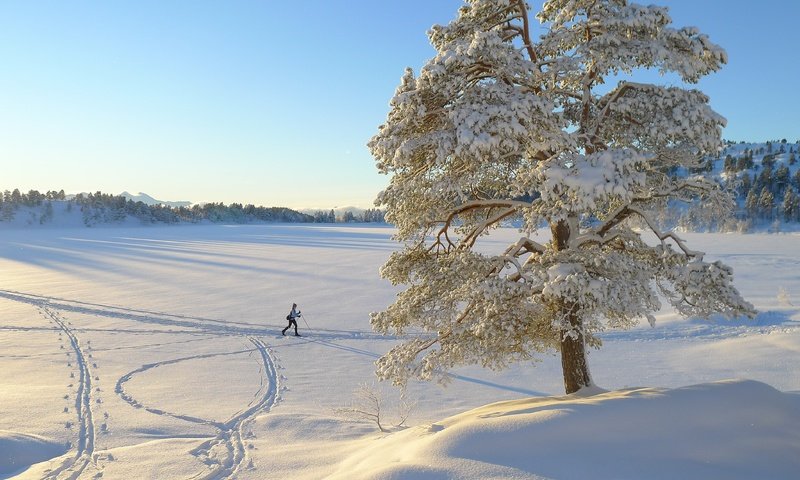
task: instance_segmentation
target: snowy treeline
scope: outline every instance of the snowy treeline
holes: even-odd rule
[[[381,223],[385,222],[383,210],[377,209],[368,209],[361,211],[351,209],[347,209],[338,214],[334,209],[327,211],[318,210],[312,214],[316,223],[352,223],[357,222],[372,223],[374,222]]]
[[[48,191],[44,194],[32,189],[26,194],[20,192],[18,188],[12,191],[6,190],[0,197],[0,221],[5,222],[9,222],[14,219],[18,210],[22,207],[27,207],[34,208],[41,207],[40,223],[47,223],[53,216],[53,201],[66,201],[66,196],[64,190],[57,191]]]
[[[0,222],[13,222],[31,225],[52,223],[56,217],[74,216],[79,217],[85,226],[120,223],[132,218],[144,224],[162,223],[166,224],[210,222],[217,223],[234,223],[238,224],[268,222],[310,223],[357,222],[383,222],[383,214],[378,210],[367,210],[361,214],[347,212],[342,216],[336,217],[333,211],[308,214],[283,207],[266,207],[234,203],[227,205],[220,203],[209,203],[175,207],[162,204],[149,205],[139,201],[133,201],[121,195],[106,194],[101,192],[77,195],[70,198],[62,190],[43,193],[33,190],[23,193],[16,189],[12,191],[6,190],[0,197]]]

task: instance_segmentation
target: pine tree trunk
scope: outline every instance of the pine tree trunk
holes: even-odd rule
[[[592,385],[592,382],[588,367],[586,356],[586,349],[582,326],[582,321],[575,314],[568,312],[564,314],[568,316],[571,327],[570,331],[564,330],[561,333],[561,351],[562,369],[566,394],[574,393],[584,387]]]
[[[585,340],[583,330],[582,319],[575,312],[574,306],[563,304],[560,314],[568,320],[569,328],[561,331],[561,338],[560,345],[564,383],[566,393],[570,394],[592,384],[587,362]],[[569,244],[569,240],[572,230],[570,223],[577,229],[577,218],[570,222],[562,220],[551,226],[554,247],[559,251],[567,249]]]

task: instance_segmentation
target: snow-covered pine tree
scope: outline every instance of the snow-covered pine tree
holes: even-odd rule
[[[774,196],[767,186],[764,186],[761,191],[758,200],[758,205],[757,210],[760,217],[767,220],[773,220],[773,209],[775,201]]]
[[[745,200],[745,209],[748,215],[753,218],[758,218],[759,214],[759,191],[755,188],[751,188],[748,193]]]
[[[785,192],[782,205],[784,221],[789,222],[800,220],[800,198],[790,186]]]
[[[642,67],[676,73],[691,84],[726,62],[726,53],[694,28],[673,29],[666,7],[636,5],[623,0],[550,0],[537,16],[547,29],[535,43],[527,4],[522,0],[468,0],[448,26],[433,26],[428,36],[437,53],[416,75],[408,68],[390,104],[388,119],[368,144],[380,172],[390,175],[390,184],[377,200],[405,247],[392,255],[380,272],[391,282],[408,286],[385,311],[372,314],[373,329],[383,333],[426,332],[393,348],[376,363],[378,376],[402,384],[411,378],[446,380],[446,371],[457,364],[479,364],[496,370],[552,349],[560,351],[567,394],[592,384],[585,348],[601,346],[596,333],[606,328],[627,328],[660,310],[659,291],[684,316],[751,315],[755,312],[732,285],[732,269],[718,262],[705,262],[702,253],[690,249],[676,234],[661,229],[652,216],[670,200],[701,201],[722,205],[728,200],[715,185],[697,178],[676,179],[669,170],[700,167],[700,155],[719,152],[724,119],[709,107],[707,98],[701,91],[627,81],[608,87],[622,73],[635,75]],[[479,248],[485,234],[511,219],[523,222],[519,239],[500,252]],[[548,241],[535,241],[532,233],[544,225]]]

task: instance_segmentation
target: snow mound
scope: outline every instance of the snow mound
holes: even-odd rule
[[[38,436],[3,430],[0,430],[0,475],[6,474],[17,471],[36,463],[60,456],[66,452],[66,446]]]
[[[731,380],[674,389],[644,388],[615,391],[588,396],[538,397],[490,404],[446,419],[425,427],[417,427],[370,441],[359,453],[346,459],[332,478],[416,479],[465,478],[657,479],[709,479],[796,478],[800,465],[800,395],[782,392],[757,381]]]

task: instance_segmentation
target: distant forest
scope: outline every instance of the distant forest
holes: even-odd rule
[[[56,215],[80,211],[85,226],[120,223],[130,217],[140,220],[144,224],[162,223],[167,224],[211,222],[240,224],[270,222],[307,223],[370,222],[384,222],[383,212],[377,209],[368,209],[360,213],[347,211],[337,216],[333,210],[315,212],[311,214],[303,213],[284,207],[265,207],[252,205],[213,203],[198,204],[187,207],[174,207],[162,204],[149,205],[139,201],[133,201],[123,196],[107,194],[100,192],[67,196],[63,190],[41,193],[35,190],[23,193],[16,189],[12,191],[5,190],[0,198],[0,222],[11,222],[21,210],[25,211],[27,222],[45,224],[51,222]]]
[[[676,203],[656,216],[664,226],[689,231],[779,231],[784,228],[798,229],[800,218],[800,141],[790,143],[783,139],[756,143],[729,141],[718,155],[706,157],[701,167],[696,169],[670,171],[671,175],[687,177],[699,176],[718,183],[734,199],[733,210],[729,216],[701,204],[689,205]],[[178,207],[161,204],[150,205],[121,196],[100,193],[66,196],[63,190],[43,193],[33,190],[26,193],[5,190],[0,198],[0,222],[12,222],[19,213],[16,224],[48,224],[58,217],[77,214],[71,212],[79,211],[86,226],[120,223],[131,217],[138,219],[145,224],[158,223],[167,224],[208,222],[242,224],[268,222],[320,223],[384,222],[384,212],[378,209],[368,209],[362,212],[325,210],[305,213],[282,207],[258,207],[253,205],[210,203]]]

